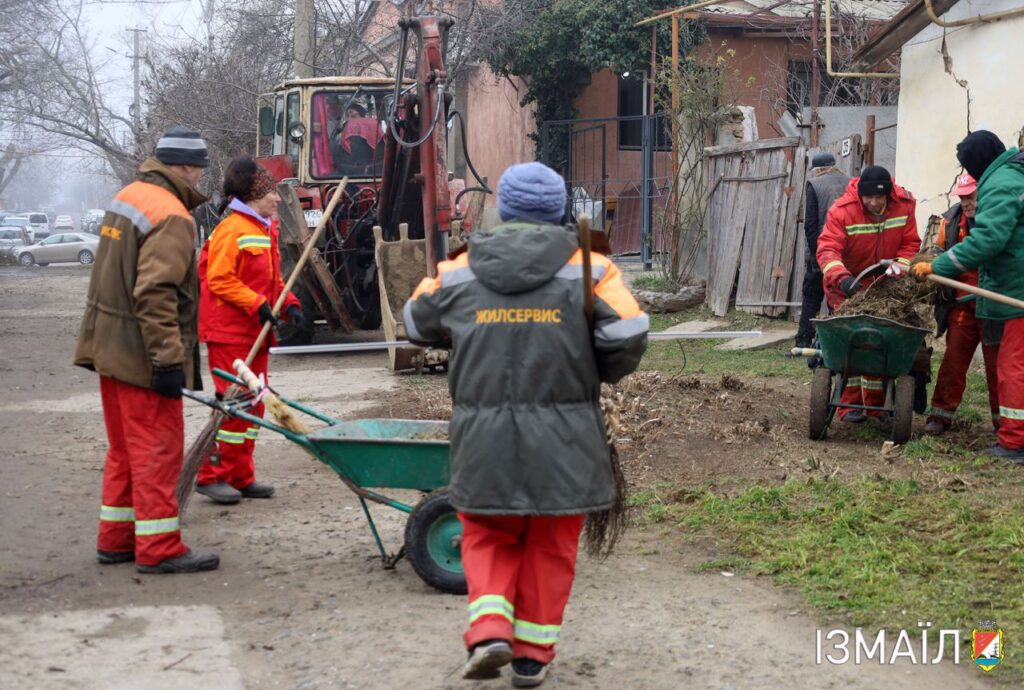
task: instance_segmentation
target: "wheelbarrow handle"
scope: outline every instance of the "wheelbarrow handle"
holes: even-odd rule
[[[855,283],[859,283],[863,278],[881,273],[884,269],[888,269],[895,261],[891,259],[884,259],[870,266],[869,266],[856,276]]]
[[[807,348],[793,347],[787,354],[788,357],[813,357],[821,355],[821,350],[814,348]]]
[[[241,379],[223,369],[218,368],[214,368],[212,373],[216,376],[229,382],[242,387],[246,386],[245,382]]]

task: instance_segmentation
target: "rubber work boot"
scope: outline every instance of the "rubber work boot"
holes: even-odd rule
[[[547,666],[535,660],[528,658],[520,658],[512,660],[512,687],[535,687],[540,685],[544,681],[547,671]]]
[[[926,434],[936,436],[942,435],[947,430],[947,426],[938,420],[931,420],[926,423],[924,430]]]
[[[269,498],[273,496],[275,490],[272,485],[262,483],[254,481],[254,482],[245,487],[240,490],[241,497],[246,498]]]
[[[100,564],[107,565],[117,564],[131,562],[135,560],[135,555],[133,551],[113,551],[97,550],[97,559]]]
[[[242,497],[242,493],[225,482],[219,482],[213,484],[197,485],[196,492],[206,496],[216,503],[225,505],[238,504]]]
[[[985,456],[992,456],[1008,460],[1016,464],[1020,464],[1024,465],[1024,448],[1016,449],[1009,449],[997,443],[993,446],[981,452],[980,455]]]
[[[512,659],[512,653],[511,646],[507,641],[499,639],[493,639],[481,642],[474,646],[464,667],[462,677],[466,679],[477,680],[492,679],[500,677],[500,668],[508,664]]]
[[[860,424],[866,421],[867,416],[862,410],[851,410],[841,417],[841,421],[848,423]]]
[[[214,570],[219,567],[219,555],[212,553],[197,553],[190,550],[183,555],[173,558],[166,559],[155,565],[137,565],[137,572],[148,574],[173,574],[198,572]]]

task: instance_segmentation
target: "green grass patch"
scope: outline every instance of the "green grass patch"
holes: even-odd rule
[[[708,570],[735,569],[767,576],[800,590],[812,606],[841,616],[854,626],[876,629],[918,631],[917,621],[933,621],[933,630],[957,627],[968,642],[970,629],[982,620],[993,620],[1006,631],[1007,639],[1020,639],[1024,621],[1024,501],[1018,499],[994,501],[978,491],[958,493],[925,490],[913,481],[863,477],[846,482],[819,480],[792,480],[777,486],[752,485],[734,497],[723,497],[705,489],[699,498],[666,506],[666,511],[683,530],[716,535],[728,553],[705,566]],[[1024,679],[1024,645],[1007,645],[1002,681]],[[969,647],[962,653],[969,662]]]
[[[632,281],[631,288],[639,290],[646,290],[660,292],[676,292],[677,288],[673,285],[671,281],[655,272],[641,274],[635,277]]]

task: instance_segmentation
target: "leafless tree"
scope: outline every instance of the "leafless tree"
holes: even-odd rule
[[[291,62],[291,13],[280,13],[279,4],[270,0],[223,6],[211,44],[204,38],[190,41],[171,40],[156,44],[147,59],[148,74],[144,81],[145,92],[147,147],[151,148],[162,131],[173,125],[190,126],[202,134],[210,149],[211,161],[205,184],[207,191],[215,191],[227,163],[235,156],[253,152],[256,136],[256,111],[258,98],[287,77]]]
[[[54,0],[50,3],[33,4],[20,11],[5,13],[8,31],[16,32],[20,39],[17,53],[5,55],[1,75],[4,93],[0,103],[0,119],[7,122],[18,122],[37,147],[61,144],[104,158],[117,179],[127,183],[134,177],[139,156],[136,145],[141,133],[134,131],[132,118],[111,104],[112,84],[103,78],[105,64],[96,58],[93,42],[85,30],[82,18],[83,0]]]

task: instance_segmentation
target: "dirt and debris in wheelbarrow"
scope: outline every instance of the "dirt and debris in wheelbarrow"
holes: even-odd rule
[[[893,280],[883,278],[852,296],[842,304],[836,312],[839,316],[867,315],[885,318],[912,327],[934,329],[933,304],[932,296],[936,290],[931,282],[923,282],[908,278]]]

